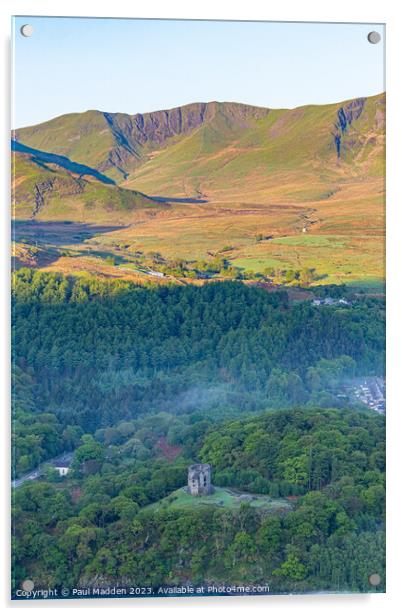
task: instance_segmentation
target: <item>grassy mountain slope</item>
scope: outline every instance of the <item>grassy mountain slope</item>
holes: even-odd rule
[[[64,219],[87,222],[111,219],[116,222],[120,219],[124,220],[134,209],[150,207],[161,207],[161,205],[141,193],[116,186],[107,178],[103,181],[98,179],[95,171],[91,176],[91,169],[72,165],[67,158],[56,157],[27,148],[27,151],[13,151],[13,190],[14,216],[21,219],[54,220]]]
[[[58,198],[58,215],[71,210],[72,220],[101,223],[117,220],[125,225],[103,236],[109,250],[117,243],[129,244],[132,254],[160,253],[168,259],[211,259],[223,250],[226,260],[245,271],[262,272],[271,268],[278,272],[316,268],[317,282],[381,283],[384,277],[384,153],[385,95],[381,95],[322,106],[312,105],[290,110],[273,110],[234,103],[197,103],[165,111],[134,115],[101,113],[96,111],[59,117],[40,125],[17,130],[15,136],[20,144],[67,157],[70,161],[91,167],[96,172],[118,183],[120,187],[164,198],[166,207],[129,209],[124,204],[130,193],[92,181],[86,190],[98,193],[88,198],[89,205],[82,207],[82,196],[76,189]],[[16,211],[29,218],[29,210],[19,205],[17,192]],[[116,197],[121,205],[108,207],[109,193]],[[16,186],[20,181],[21,170],[16,172]]]
[[[292,110],[273,110],[253,122],[247,129],[237,126],[228,128],[223,114],[217,113],[212,121],[204,124],[178,143],[154,153],[151,159],[132,173],[124,185],[132,185],[151,194],[157,189],[160,194],[190,196],[201,193],[210,198],[252,200],[272,198],[281,202],[316,200],[346,183],[367,176],[378,178],[382,171],[382,165],[384,97],[378,96],[335,105],[309,106]]]
[[[212,124],[217,116],[221,129],[223,124],[219,120],[221,115],[230,130],[231,126],[246,129],[251,121],[268,113],[267,109],[234,103],[216,103],[196,103],[168,110],[131,116],[127,114],[90,111],[80,114],[67,114],[36,126],[24,128],[15,131],[15,139],[29,146],[67,156],[73,161],[87,164],[119,180],[126,179],[132,169],[144,163],[152,154],[153,149],[172,142],[189,134],[201,126]],[[217,139],[221,139],[220,130]]]
[[[380,150],[383,144],[382,133],[384,122],[384,95],[378,95],[337,104],[318,106],[312,105],[290,110],[272,110],[234,103],[197,103],[165,111],[133,115],[104,113],[97,111],[65,115],[36,126],[20,129],[15,132],[16,140],[32,147],[67,156],[73,161],[89,165],[117,180],[151,194],[156,190],[161,194],[172,196],[197,196],[200,190],[206,193],[234,196],[258,192],[264,194],[271,188],[278,188],[278,179],[285,177],[299,184],[309,178],[315,186],[369,173],[377,176],[382,173]],[[304,198],[316,197],[312,189],[310,194],[300,191],[292,196]],[[246,178],[253,184],[243,185]],[[286,194],[293,195],[291,187]]]
[[[11,142],[11,148],[13,152],[20,152],[31,155],[31,160],[39,165],[46,167],[48,163],[56,165],[67,171],[82,177],[88,176],[88,179],[95,179],[103,183],[115,185],[114,180],[102,174],[98,171],[86,165],[74,162],[64,156],[35,149],[25,145],[17,141],[13,140]]]
[[[114,143],[113,136],[108,129],[107,123],[102,113],[97,111],[89,111],[84,113],[67,114],[38,125],[15,131],[14,136],[16,140],[34,148],[66,156],[76,162],[84,163],[96,169],[107,156]]]
[[[73,163],[65,157],[28,148],[15,146],[12,157],[12,176],[13,230],[12,263],[15,268],[26,266],[77,274],[88,273],[109,277],[122,277],[141,283],[150,279],[143,272],[118,269],[115,264],[120,261],[105,243],[105,239],[113,231],[123,229],[134,220],[140,221],[154,215],[158,211],[166,209],[169,205],[154,201],[142,193],[119,187],[111,180],[88,167]],[[103,237],[101,242],[96,237]]]

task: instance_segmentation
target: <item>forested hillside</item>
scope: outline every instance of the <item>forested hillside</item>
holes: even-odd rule
[[[73,448],[83,431],[88,433],[143,414],[166,411],[178,414],[196,410],[217,419],[268,408],[278,408],[301,404],[341,406],[349,403],[339,395],[341,384],[353,375],[383,374],[384,348],[384,301],[362,297],[351,306],[317,307],[307,302],[289,305],[286,293],[267,293],[264,289],[248,287],[240,283],[216,283],[203,286],[145,288],[121,281],[111,283],[92,278],[71,278],[21,268],[14,276],[13,292],[15,431],[16,475],[23,473],[59,452]]]
[[[24,485],[16,491],[14,507],[15,523],[15,583],[30,577],[45,588],[128,585],[149,587],[190,583],[269,584],[271,592],[338,591],[371,591],[368,578],[375,571],[383,580],[379,590],[384,590],[384,418],[370,411],[299,409],[272,411],[246,420],[219,422],[203,421],[195,414],[179,417],[160,415],[121,424],[113,435],[118,444],[110,445],[111,433],[103,430],[94,438],[86,434],[75,454],[73,469],[66,480],[57,479],[50,471],[44,481]],[[186,484],[187,465],[198,458],[213,464],[213,484],[257,491],[274,497],[292,495],[293,511],[274,514],[257,510],[245,503],[237,510],[208,506],[191,510],[170,509],[168,505],[156,510],[148,506]],[[157,453],[156,442],[162,437],[176,444],[176,459],[169,462]]]

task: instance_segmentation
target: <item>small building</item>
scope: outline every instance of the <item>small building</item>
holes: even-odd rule
[[[311,301],[312,305],[319,306],[323,305],[327,306],[342,305],[349,306],[350,302],[347,300],[343,298],[339,299],[335,299],[331,297],[328,297],[324,298],[315,298]]]
[[[64,453],[56,458],[53,459],[51,463],[53,467],[53,469],[57,471],[60,477],[64,477],[69,473],[73,456],[73,452],[67,452],[69,453]]]
[[[161,272],[153,270],[148,270],[147,274],[148,273],[150,275],[161,278],[165,276],[165,274]]]
[[[210,495],[213,491],[213,488],[211,482],[211,464],[206,464],[199,463],[189,466],[188,471],[188,490],[192,496]]]
[[[58,471],[60,477],[67,475],[70,469],[69,467],[65,466],[56,466],[53,468],[57,471]]]

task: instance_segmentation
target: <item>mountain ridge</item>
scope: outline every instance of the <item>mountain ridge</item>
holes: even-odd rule
[[[374,94],[361,96],[357,96],[328,103],[306,103],[301,105],[297,105],[293,107],[269,107],[236,101],[220,101],[216,100],[206,101],[196,101],[172,107],[160,108],[147,112],[138,112],[134,113],[124,112],[112,112],[94,108],[81,111],[67,113],[58,115],[38,123],[17,127],[12,129],[12,133],[41,126],[52,121],[68,116],[78,116],[91,113],[115,115],[119,114],[132,117],[137,116],[155,114],[161,112],[169,112],[177,109],[181,109],[195,105],[211,105],[215,104],[226,105],[239,105],[252,108],[273,111],[293,111],[298,109],[302,109],[306,107],[323,107],[335,105],[342,105],[358,99],[370,99],[380,97],[384,97],[386,93],[384,91]]]
[[[326,122],[324,138],[314,139],[305,157],[311,157],[317,148],[322,158],[326,158],[328,149],[339,159],[347,157],[348,145],[347,134],[369,107],[381,105],[385,95],[381,94],[373,97],[362,97],[328,105],[306,105],[292,109],[273,109],[232,102],[222,102],[194,103],[170,109],[134,115],[96,111],[64,115],[35,126],[15,130],[15,140],[30,147],[66,156],[75,162],[88,165],[119,183],[129,182],[129,188],[136,181],[138,172],[142,175],[141,169],[152,164],[152,160],[167,148],[173,148],[188,137],[195,142],[189,147],[190,168],[200,151],[218,152],[245,139],[247,150],[261,146],[268,153],[273,143],[277,142],[282,150],[281,141],[285,140],[288,124],[295,135],[290,135],[293,140],[301,138],[296,133],[303,122],[318,121],[309,130],[312,134],[320,128],[319,122]],[[272,151],[274,164],[283,157],[280,151]],[[137,188],[149,193],[148,183]],[[286,148],[293,147],[292,155],[298,149],[286,141]],[[187,151],[178,156],[186,158]],[[162,184],[156,191],[161,193]],[[268,140],[262,140],[266,133]]]
[[[84,249],[105,254],[112,252],[123,266],[122,249],[127,251],[124,258],[132,267],[142,266],[142,258],[153,271],[162,266],[178,273],[177,258],[193,264],[197,260],[210,260],[223,252],[229,264],[247,272],[275,271],[274,280],[282,280],[285,274],[308,268],[317,271],[316,280],[331,282],[368,280],[383,281],[385,113],[385,94],[326,105],[308,105],[288,110],[261,108],[235,103],[196,103],[171,110],[133,115],[93,111],[62,116],[43,124],[16,132],[20,146],[42,151],[48,156],[67,157],[71,164],[83,165],[115,182],[116,186],[104,186],[92,176],[85,176],[85,194],[76,189],[77,177],[71,191],[66,182],[71,183],[71,173],[64,173],[61,184],[48,191],[46,182],[55,175],[42,179],[43,167],[25,168],[20,164],[14,179],[17,218],[30,218],[37,180],[45,183],[44,205],[35,217],[41,220],[61,220],[108,225],[119,223],[123,227],[103,234]],[[73,264],[71,259],[62,265],[67,272]],[[111,266],[110,275],[120,275]],[[24,154],[14,153],[17,160]]]
[[[90,127],[104,135],[108,129],[110,133],[102,145],[109,145],[109,150],[106,157],[102,160],[93,159],[90,153],[88,162],[95,162],[96,169],[101,172],[112,170],[127,180],[127,172],[124,165],[135,166],[136,161],[141,160],[141,149],[149,142],[160,145],[170,138],[181,135],[185,135],[212,119],[218,110],[225,109],[234,122],[238,118],[245,127],[247,115],[254,117],[267,114],[270,110],[240,103],[221,103],[215,102],[205,103],[201,102],[143,114],[134,114],[114,113],[92,110],[75,114],[66,114],[34,126],[14,130],[14,140],[39,149],[48,149],[49,141],[41,138],[41,132],[49,126],[52,133],[52,126],[61,122],[60,138],[64,141],[69,120],[84,120],[84,126],[79,122],[77,127],[78,133],[66,138],[71,142],[80,140],[88,135]],[[59,154],[71,157],[74,162],[85,162],[77,159],[81,155],[66,144],[59,144],[56,128],[56,148]]]

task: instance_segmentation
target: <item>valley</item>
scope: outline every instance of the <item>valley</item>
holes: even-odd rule
[[[176,271],[176,278],[206,281],[193,263],[224,258],[228,266],[221,271],[225,278],[251,279],[255,277],[282,284],[299,284],[301,271],[315,270],[307,284],[345,284],[381,289],[384,281],[384,95],[332,105],[304,107],[292,110],[272,110],[233,103],[201,103],[161,112],[132,116],[94,112],[66,115],[35,127],[15,131],[14,172],[14,215],[19,224],[15,233],[15,267],[29,265],[49,271],[76,272],[85,271],[105,277],[148,281],[137,267],[139,254],[154,271],[181,259],[189,263],[190,277]],[[60,233],[42,234],[44,223],[61,224]],[[37,260],[25,256],[32,245],[41,253]],[[91,236],[77,232],[75,225],[85,225]],[[209,277],[221,277],[215,271]]]

